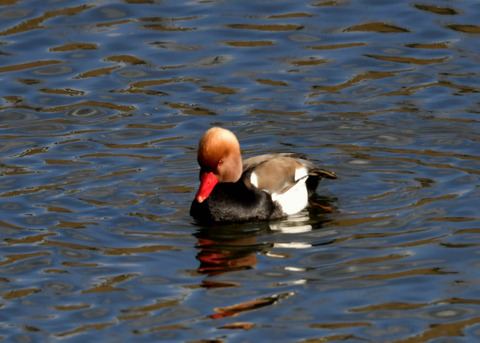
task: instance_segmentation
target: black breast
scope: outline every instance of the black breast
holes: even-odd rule
[[[223,183],[217,184],[212,192],[204,202],[200,203],[194,200],[191,206],[190,213],[195,219],[205,222],[223,222],[228,223],[254,221],[262,221],[279,218],[283,216],[281,209],[277,204],[273,202],[269,194],[255,188],[249,188],[241,181],[234,183]]]

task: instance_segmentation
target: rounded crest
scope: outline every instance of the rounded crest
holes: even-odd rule
[[[198,154],[197,158],[200,165],[205,172],[213,172],[218,178],[220,182],[235,182],[240,178],[242,171],[242,166],[240,148],[239,142],[234,134],[229,130],[218,127],[213,127],[204,134],[200,140],[198,150]]]

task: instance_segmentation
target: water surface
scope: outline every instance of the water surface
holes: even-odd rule
[[[114,1],[19,1],[0,2],[0,211],[0,339],[11,342],[95,341],[110,342],[335,342],[471,342],[480,338],[479,252],[480,234],[479,199],[480,157],[478,16],[480,5],[476,0],[454,1]],[[338,180],[322,180],[311,207],[296,216],[278,222],[206,227],[196,224],[187,213],[198,183],[196,144],[203,131],[218,124],[236,132],[245,156],[278,151],[302,152],[339,176]],[[314,204],[333,207],[332,213]]]

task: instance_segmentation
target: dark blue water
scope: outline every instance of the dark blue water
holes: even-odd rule
[[[9,1],[0,3],[0,298],[0,338],[6,342],[153,342],[473,342],[480,338],[480,296],[479,287],[480,219],[478,208],[480,197],[479,37],[478,1],[141,1]],[[210,126],[228,127],[239,137],[244,156],[281,151],[302,152],[339,176],[339,180],[323,180],[313,201],[334,208],[332,213],[313,205],[296,216],[277,222],[205,227],[194,223],[187,210],[198,186],[197,141]]]

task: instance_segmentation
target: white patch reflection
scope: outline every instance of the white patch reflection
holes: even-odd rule
[[[285,220],[269,224],[269,226],[272,231],[276,231],[284,233],[301,233],[308,232],[312,230],[312,226],[307,222],[310,222],[309,212],[305,210],[293,215],[288,216]],[[285,244],[291,244],[296,246],[288,246],[295,248],[304,248],[309,243],[302,243],[296,242],[294,243],[275,243],[277,244],[281,244],[283,248]]]

